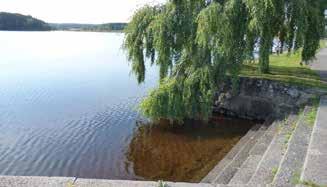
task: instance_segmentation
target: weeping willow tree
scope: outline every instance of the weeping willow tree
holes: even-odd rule
[[[286,44],[289,52],[302,50],[302,61],[307,62],[313,59],[319,47],[319,41],[323,35],[324,23],[324,11],[327,7],[325,0],[248,0],[246,2],[251,18],[249,27],[256,32],[255,39],[259,40],[259,71],[262,73],[269,73],[269,55],[272,53],[273,41],[276,37],[279,41],[280,45],[278,52],[283,52],[284,45]]]
[[[283,27],[286,42],[291,49],[295,43],[297,48],[310,49],[307,54],[303,53],[304,61],[313,58],[317,40],[319,44],[318,36],[312,37],[309,33],[319,31],[317,5],[303,6],[310,0],[174,0],[169,0],[166,4],[155,6],[146,6],[138,10],[133,17],[126,30],[126,36],[124,44],[129,59],[132,63],[132,71],[140,84],[145,80],[146,70],[145,62],[149,59],[152,65],[160,66],[160,83],[158,88],[152,91],[146,99],[140,105],[141,112],[146,116],[153,119],[169,119],[173,121],[182,121],[186,119],[202,119],[206,120],[211,116],[214,93],[220,86],[226,82],[226,75],[232,80],[233,86],[237,85],[241,64],[253,56],[255,45],[259,43],[260,53],[259,63],[261,72],[269,72],[269,55],[271,51],[273,38],[278,36]],[[305,16],[298,19],[298,15]],[[297,5],[299,1],[304,4]],[[302,10],[303,7],[309,7]],[[313,29],[310,24],[314,25]]]
[[[259,38],[259,57],[260,55],[259,62],[259,68],[260,72],[264,73],[268,73],[269,71],[269,59],[270,51],[272,46],[274,26],[274,15],[276,14],[275,9],[275,5],[273,0],[248,0],[247,3],[247,7],[248,5],[249,12],[252,18],[250,21],[251,30],[255,30],[257,34],[256,38]],[[278,1],[280,0],[275,0]]]

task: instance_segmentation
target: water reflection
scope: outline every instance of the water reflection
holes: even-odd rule
[[[167,124],[167,122],[161,122],[158,124],[139,124],[136,130],[133,138],[130,144],[127,154],[127,158],[133,165],[134,173],[147,179],[154,180],[158,180],[162,179],[172,181],[182,181],[199,182],[230,150],[249,129],[254,123],[243,120],[236,120],[219,118],[219,120],[213,120],[207,124],[202,124],[199,122],[188,122],[183,126],[172,126]]]
[[[186,127],[172,127],[161,124],[153,126],[147,124],[135,126],[136,122],[140,117],[135,109],[140,101],[158,82],[158,71],[156,67],[147,68],[147,76],[144,84],[138,85],[134,77],[129,75],[130,69],[126,57],[121,48],[124,34],[102,33],[65,32],[0,32],[1,71],[0,78],[0,175],[55,176],[63,176],[85,178],[126,179],[130,180],[141,179],[189,180],[194,181],[199,180],[237,141],[245,132],[249,126],[248,122],[224,120],[207,126],[201,126],[197,123],[191,124]]]

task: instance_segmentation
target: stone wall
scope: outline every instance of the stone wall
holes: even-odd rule
[[[228,83],[215,95],[214,112],[224,114],[230,116],[251,119],[263,120],[272,115],[276,117],[280,117],[286,115],[291,112],[299,110],[304,105],[311,101],[309,100],[317,95],[320,96],[326,94],[323,90],[313,89],[283,83],[275,81],[252,78],[241,78],[240,81],[239,87],[233,91],[229,83]]]

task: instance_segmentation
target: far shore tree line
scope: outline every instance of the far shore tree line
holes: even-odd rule
[[[84,24],[66,23],[50,23],[49,25],[51,26],[53,30],[59,30],[78,31],[84,31],[103,32],[118,31],[122,31],[126,28],[127,24],[128,23],[115,23],[97,24]]]
[[[82,31],[106,32],[115,31],[123,31],[127,25],[127,23],[116,23],[94,24],[87,24],[65,23],[47,23],[43,21],[30,16],[19,14],[3,12],[0,12],[0,30],[11,31],[42,31],[59,30]]]
[[[170,0],[166,3],[154,6],[146,6],[138,10],[134,15],[126,30],[124,46],[132,66],[132,70],[140,84],[145,80],[147,59],[153,64],[160,66],[160,83],[157,89],[153,90],[146,99],[141,102],[140,109],[143,114],[152,119],[168,119],[181,122],[185,119],[196,119],[207,120],[212,113],[213,97],[218,88],[226,82],[227,77],[231,78],[233,85],[237,87],[240,70],[243,63],[254,59],[254,55],[258,50],[258,70],[262,73],[269,73],[269,57],[272,53],[273,41],[277,39],[279,44],[278,53],[289,52],[301,52],[303,62],[308,62],[314,58],[319,46],[320,40],[323,36],[325,31],[325,17],[324,12],[327,7],[327,0],[195,0]]]
[[[14,30],[15,31],[47,31],[51,30],[51,28],[48,24],[41,20],[39,20],[30,16],[27,16],[19,14],[8,13],[4,12],[0,12],[0,30],[5,30],[10,31]]]

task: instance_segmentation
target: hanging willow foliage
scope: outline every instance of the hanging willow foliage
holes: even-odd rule
[[[145,6],[136,12],[126,30],[126,36],[124,44],[129,59],[132,63],[132,70],[140,84],[144,81],[146,72],[145,59],[150,59],[152,63],[160,66],[160,84],[158,88],[152,91],[146,99],[140,105],[141,112],[146,116],[153,119],[165,118],[174,121],[182,121],[186,119],[202,119],[207,120],[211,115],[214,93],[225,82],[227,74],[232,79],[233,85],[237,85],[240,66],[246,59],[253,59],[254,47],[258,43],[260,50],[259,62],[261,72],[269,72],[269,56],[271,52],[272,42],[275,37],[283,38],[283,42],[291,49],[304,49],[303,58],[306,61],[314,57],[321,34],[321,8],[318,8],[321,2],[317,0],[316,4],[308,5],[308,0],[169,0],[166,4],[155,6]]]

